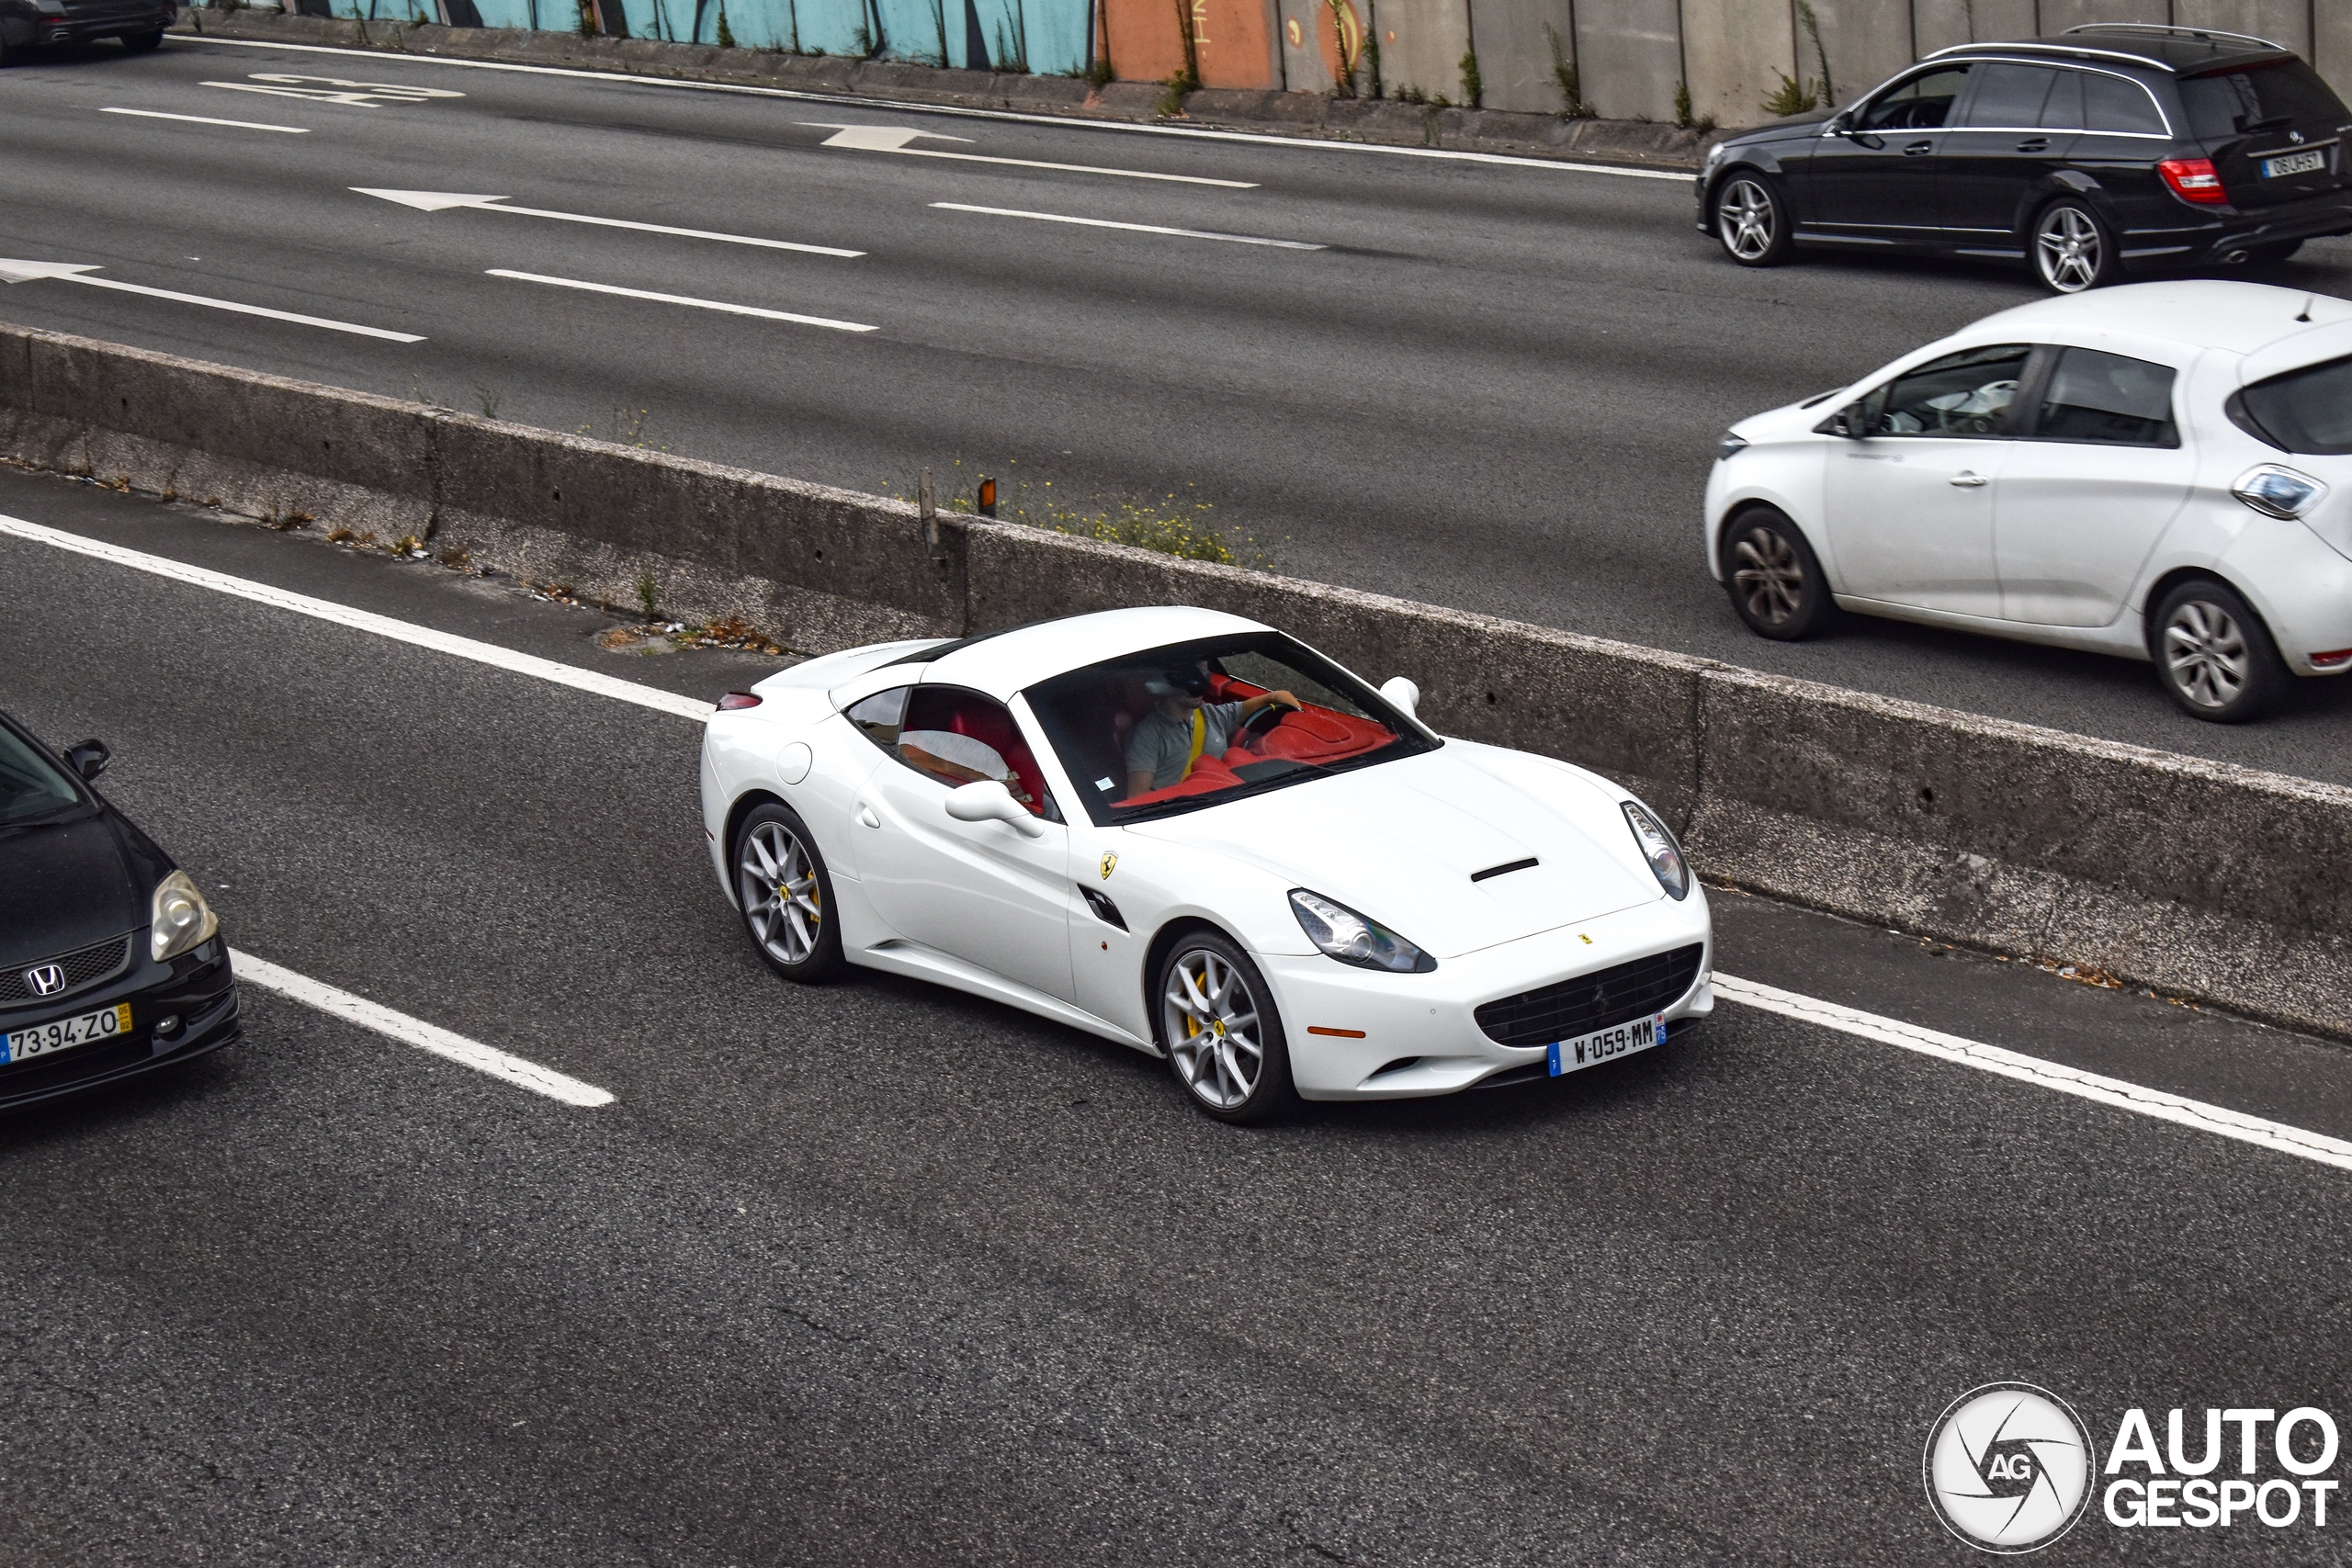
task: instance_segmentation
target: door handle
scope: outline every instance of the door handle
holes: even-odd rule
[[[2016,151],[2024,153],[2040,152],[2047,150],[2049,143],[2046,138],[2033,138],[2018,142],[2016,147]]]
[[[1948,482],[1953,486],[1966,488],[1981,487],[1989,482],[1985,477],[1977,475],[1970,471],[1963,470],[1951,478]]]
[[[880,819],[869,806],[860,802],[856,813],[857,820],[869,829],[879,829],[881,825]]]
[[[1932,152],[1934,148],[1934,141],[1930,139],[1918,141],[1905,146],[1902,151],[1905,157],[1921,155]]]

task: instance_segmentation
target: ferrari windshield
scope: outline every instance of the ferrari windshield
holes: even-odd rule
[[[6,728],[0,725],[0,827],[42,820],[80,806],[80,795],[72,784],[35,750]]]
[[[1095,824],[1112,825],[1171,815],[1430,750],[1437,743],[1358,679],[1281,633],[1262,632],[1150,649],[1064,674],[1028,689],[1026,697]]]

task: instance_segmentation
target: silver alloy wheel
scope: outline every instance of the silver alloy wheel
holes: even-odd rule
[[[2103,262],[2102,243],[2095,220],[2078,207],[2062,204],[2044,214],[2035,235],[2036,257],[2043,278],[2050,287],[2062,293],[2080,292],[2092,287],[2099,276]]]
[[[1787,537],[1776,530],[1758,525],[1740,534],[1732,552],[1738,563],[1733,580],[1750,615],[1773,626],[1784,623],[1798,612],[1804,575],[1801,562]]]
[[[1758,260],[1770,250],[1776,236],[1777,211],[1771,195],[1758,181],[1745,177],[1732,180],[1719,196],[1718,230],[1724,244],[1734,256],[1744,262]]]
[[[1180,1077],[1204,1103],[1218,1111],[1237,1111],[1255,1093],[1264,1068],[1258,1007],[1241,971],[1224,955],[1205,947],[1182,952],[1170,970],[1170,987],[1163,998],[1163,1032]]]
[[[770,820],[757,823],[744,837],[739,853],[739,892],[754,938],[770,956],[786,964],[804,964],[815,951],[822,928],[821,893],[811,855],[798,837],[784,822]]]
[[[2177,688],[2198,706],[2213,709],[2224,708],[2244,694],[2252,673],[2252,654],[2244,632],[2232,615],[2211,601],[2189,600],[2177,606],[2163,629],[2163,657]]]

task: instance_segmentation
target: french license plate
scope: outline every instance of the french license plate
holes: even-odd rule
[[[15,1063],[129,1033],[131,1027],[131,1009],[128,1002],[90,1013],[57,1021],[6,1033],[0,1041],[6,1047],[0,1062]]]
[[[1665,1041],[1668,1032],[1666,1016],[1662,1013],[1550,1044],[1548,1048],[1548,1067],[1552,1077],[1645,1050]]]
[[[2327,165],[2326,150],[2319,149],[2282,155],[2263,160],[2260,165],[2262,177],[2270,178],[2324,170]]]

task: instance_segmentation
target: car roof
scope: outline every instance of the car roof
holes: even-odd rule
[[[922,671],[922,681],[957,684],[1005,700],[1024,688],[1064,672],[1165,645],[1271,629],[1261,623],[1225,612],[1193,606],[1165,605],[1104,611],[1044,621],[953,646]]]
[[[2127,285],[2041,299],[1984,318],[1953,336],[1960,345],[2007,341],[2050,341],[2050,333],[2093,334],[2106,341],[2165,346],[2177,352],[2219,349],[2246,355],[2352,320],[2352,302],[2307,290],[2227,280],[2181,279]]]
[[[2178,75],[2199,74],[2209,69],[2234,67],[2297,57],[2281,46],[2227,33],[2196,34],[2186,28],[2164,32],[2130,30],[2121,27],[2095,27],[2083,31],[2007,41],[1985,41],[1953,46],[1929,53],[1926,60],[1951,60],[2018,53],[2071,58],[2109,64],[2135,64]]]

